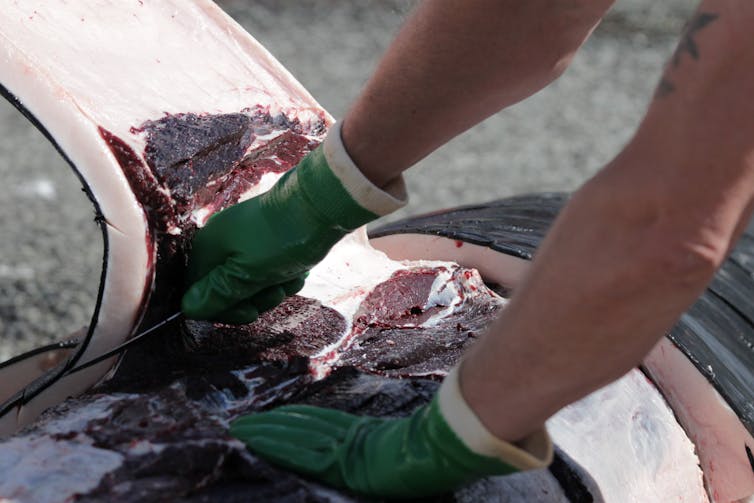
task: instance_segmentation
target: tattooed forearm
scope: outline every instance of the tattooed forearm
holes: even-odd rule
[[[718,14],[707,12],[698,13],[687,23],[680,41],[671,59],[672,65],[672,69],[669,65],[657,88],[655,95],[656,98],[661,98],[673,93],[676,87],[669,75],[673,69],[678,68],[685,54],[693,60],[699,60],[700,56],[700,51],[695,37],[699,31],[703,29],[718,18]]]
[[[671,94],[675,91],[675,85],[666,77],[662,77],[659,83],[655,92],[655,98],[662,98]]]
[[[700,56],[699,49],[694,37],[698,32],[718,18],[718,14],[701,12],[697,14],[687,25],[684,31],[682,38],[673,55],[673,66],[677,68],[680,63],[682,55],[687,53],[693,60],[698,60]]]

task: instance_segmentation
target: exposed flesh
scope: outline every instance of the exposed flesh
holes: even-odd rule
[[[697,448],[704,474],[714,501],[723,502],[736,501],[754,495],[754,467],[747,451],[754,445],[754,439],[724,400],[670,340],[662,339],[645,360],[644,364],[652,378],[656,382]]]
[[[378,416],[405,415],[432,398],[438,383],[425,377],[443,375],[456,361],[469,337],[456,327],[469,324],[477,306],[501,305],[501,300],[481,284],[473,271],[458,269],[456,288],[465,295],[451,295],[446,306],[438,287],[443,281],[427,281],[428,263],[410,270],[401,269],[373,287],[356,307],[339,311],[300,297],[293,298],[249,326],[239,328],[195,321],[181,330],[175,324],[149,343],[131,350],[113,379],[90,392],[50,410],[30,429],[0,444],[0,466],[15,466],[12,478],[0,483],[0,497],[12,493],[21,501],[60,501],[78,491],[82,500],[156,499],[192,494],[205,502],[245,496],[258,501],[284,501],[294,493],[311,501],[330,501],[327,490],[255,459],[239,442],[227,439],[227,422],[238,415],[286,403],[305,403]],[[658,393],[637,370],[628,376],[557,414],[549,424],[559,451],[557,463],[550,469],[488,479],[459,490],[449,501],[469,502],[484,501],[528,502],[613,501],[614,494],[636,503],[655,496],[659,501],[707,501],[692,446]],[[380,327],[385,336],[372,335],[372,343],[386,353],[394,350],[398,366],[376,370],[368,359],[343,368],[343,356],[360,343],[364,326]],[[402,333],[424,342],[443,341],[431,354],[423,355],[418,378],[411,370],[418,367],[411,346],[389,344]],[[356,332],[350,343],[332,342],[325,331],[311,330],[322,326]],[[336,370],[318,381],[313,363],[324,353],[333,353],[327,363]],[[82,464],[57,464],[56,455],[73,461],[88,456],[103,461],[91,470],[82,470]],[[55,490],[33,483],[41,478],[48,480]],[[335,501],[362,501],[342,493]],[[382,377],[397,371],[401,379]],[[443,351],[449,358],[435,358]]]
[[[52,2],[12,2],[0,12],[0,82],[19,106],[39,123],[79,173],[101,217],[105,245],[104,270],[97,304],[85,342],[68,364],[94,357],[117,345],[133,333],[146,313],[153,286],[156,256],[160,238],[148,224],[149,217],[116,157],[117,153],[102,136],[103,129],[119,138],[135,152],[144,152],[146,137],[133,129],[169,114],[240,112],[251,107],[275,116],[281,113],[306,125],[332,121],[307,92],[268,52],[210,1],[184,2],[176,0],[157,2],[89,1],[59,4]],[[0,432],[8,433],[34,419],[42,410],[70,395],[80,393],[99,380],[113,364],[112,359],[47,386],[32,399],[17,397],[3,407]],[[144,154],[136,158],[147,174]],[[8,379],[8,369],[1,370],[0,378]]]

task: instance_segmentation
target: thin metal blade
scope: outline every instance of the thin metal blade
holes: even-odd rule
[[[65,374],[69,375],[94,365],[100,362],[116,355],[140,341],[145,337],[150,334],[183,315],[180,311],[171,315],[158,323],[147,329],[111,350],[71,369]]]

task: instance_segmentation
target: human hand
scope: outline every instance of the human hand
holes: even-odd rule
[[[405,191],[401,178],[397,179],[397,198],[370,183],[351,161],[340,139],[339,127],[335,127],[322,145],[305,157],[298,166],[284,175],[270,191],[224,210],[210,218],[206,226],[196,233],[192,245],[187,276],[190,286],[182,300],[182,309],[188,318],[217,320],[232,323],[246,323],[254,321],[260,313],[273,307],[302,288],[308,270],[319,262],[336,242],[349,232],[368,222],[405,204]]]
[[[230,432],[249,446],[254,453],[282,467],[308,476],[330,485],[370,496],[398,498],[423,497],[448,491],[485,476],[506,474],[519,470],[545,466],[551,460],[552,446],[545,432],[541,431],[515,446],[497,439],[487,432],[460,396],[456,374],[451,372],[436,398],[404,419],[362,417],[334,410],[303,405],[286,406],[267,412],[241,417],[232,423]]]

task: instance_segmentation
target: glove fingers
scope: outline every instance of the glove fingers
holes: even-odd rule
[[[270,310],[281,303],[286,298],[286,293],[283,287],[279,285],[271,286],[257,293],[249,299],[257,308],[260,313]]]
[[[191,286],[182,299],[182,309],[187,317],[195,319],[213,319],[236,304],[239,300],[249,298],[258,292],[263,287],[258,282],[254,281],[245,273],[238,270],[238,266],[233,267],[228,260],[227,264],[215,268],[202,278]]]
[[[289,405],[280,407],[269,413],[283,413],[287,415],[293,415],[303,421],[307,421],[316,419],[337,427],[343,430],[347,430],[355,422],[363,417],[334,409],[318,407],[309,405]]]
[[[235,420],[232,425],[233,429],[248,431],[252,431],[257,428],[264,428],[271,425],[294,429],[302,429],[319,434],[324,434],[339,439],[343,438],[352,424],[361,418],[346,413],[332,414],[333,410],[306,406],[292,406],[273,410],[269,412],[255,414],[242,417]],[[307,407],[301,412],[297,409]]]
[[[286,296],[285,289],[281,286],[274,286],[266,289],[245,300],[240,301],[231,308],[217,315],[214,319],[225,323],[238,325],[251,323],[255,321],[261,313],[273,308],[282,302]]]
[[[251,428],[231,428],[231,434],[241,440],[253,449],[255,446],[255,442],[261,439],[266,439],[283,444],[289,444],[295,446],[301,450],[315,452],[325,452],[334,448],[337,444],[337,440],[326,434],[321,434],[317,431],[303,427],[293,427],[282,425],[277,425],[269,424],[264,426],[258,426]]]
[[[253,453],[279,466],[307,475],[321,475],[331,469],[336,460],[333,451],[324,452],[304,450],[298,445],[291,443],[279,441],[263,437],[258,437],[248,444]]]
[[[293,279],[280,285],[285,292],[286,296],[290,296],[294,295],[300,291],[304,287],[306,278],[308,275],[308,273]]]
[[[297,425],[292,426],[279,424],[280,417],[285,415],[270,413],[262,413],[240,418],[232,423],[230,429],[231,434],[242,441],[257,455],[273,463],[295,471],[309,475],[321,475],[329,470],[337,461],[337,449],[341,442],[325,434],[321,434],[308,428],[306,421],[299,421]]]
[[[228,250],[225,247],[217,244],[225,241],[217,226],[210,222],[219,214],[215,214],[211,218],[207,225],[197,231],[192,241],[187,270],[186,271],[186,280],[189,285],[199,280],[205,276],[216,267],[221,266],[229,256]]]
[[[347,445],[350,429],[353,425],[369,419],[382,423],[375,418],[366,418],[334,410],[304,405],[295,405],[282,407],[268,412],[244,416],[233,421],[230,428],[231,434],[242,440],[258,456],[283,467],[306,475],[313,476],[324,482],[339,487],[349,486],[344,479],[344,473],[350,473],[350,469],[344,465],[343,448],[350,449]]]
[[[237,303],[234,307],[219,314],[213,320],[219,321],[227,324],[236,325],[242,325],[252,323],[258,319],[260,313],[253,301],[250,300]]]

